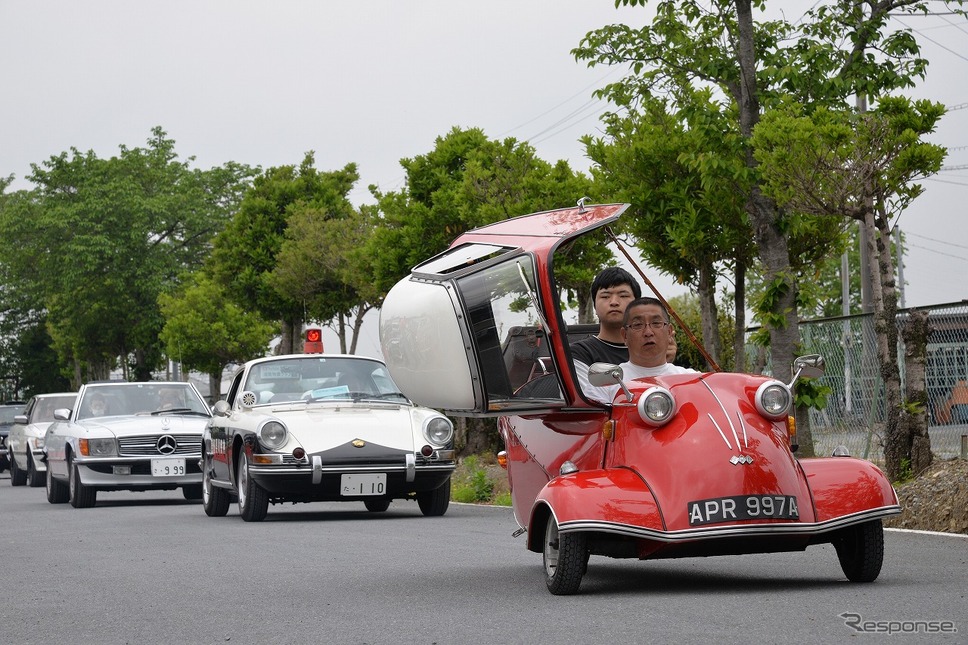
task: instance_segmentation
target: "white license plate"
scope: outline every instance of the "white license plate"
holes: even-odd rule
[[[157,477],[165,477],[182,476],[186,474],[185,459],[151,459],[151,475]]]
[[[341,477],[341,496],[367,496],[382,495],[386,494],[386,473],[380,473],[378,474],[343,474]]]

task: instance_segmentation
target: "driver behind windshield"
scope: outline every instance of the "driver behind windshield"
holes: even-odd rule
[[[167,410],[187,407],[181,397],[179,392],[169,388],[161,390],[159,397],[159,404],[158,409],[163,410]]]

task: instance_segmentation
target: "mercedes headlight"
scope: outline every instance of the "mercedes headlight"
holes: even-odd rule
[[[79,451],[81,455],[88,457],[111,457],[117,455],[116,443],[114,438],[81,438],[79,441]]]
[[[453,437],[453,426],[450,420],[445,417],[432,417],[424,423],[423,431],[424,435],[428,442],[438,445],[445,445],[450,443]]]
[[[755,406],[762,415],[773,420],[781,420],[787,416],[792,406],[793,399],[792,394],[788,387],[779,381],[768,381],[761,384],[755,393]]]
[[[637,402],[637,408],[640,418],[647,424],[654,427],[660,427],[669,421],[674,415],[676,411],[676,402],[671,392],[665,388],[656,386],[650,388],[644,392]]]
[[[277,450],[283,446],[286,442],[288,433],[285,425],[277,421],[268,421],[261,426],[258,433],[260,443],[267,448],[273,450]]]

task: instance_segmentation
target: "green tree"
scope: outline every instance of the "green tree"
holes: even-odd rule
[[[251,188],[245,195],[234,218],[215,240],[209,270],[212,276],[224,286],[240,306],[254,307],[264,319],[281,321],[280,353],[295,352],[309,304],[302,294],[282,293],[273,277],[291,216],[300,209],[317,209],[327,213],[330,206],[345,198],[359,177],[355,164],[349,163],[341,170],[330,172],[316,171],[313,152],[307,152],[299,166],[288,165],[268,169],[255,179]]]
[[[938,171],[946,154],[943,147],[925,142],[922,137],[933,132],[945,109],[940,104],[897,97],[882,97],[873,111],[862,113],[818,109],[807,116],[795,103],[766,115],[754,135],[758,157],[763,166],[764,187],[781,204],[820,216],[856,219],[867,234],[869,266],[864,268],[871,274],[879,371],[884,382],[887,417],[885,455],[887,472],[892,479],[900,479],[905,463],[919,473],[932,461],[925,417],[921,429],[900,421],[905,409],[898,358],[897,295],[892,247],[893,222],[924,189],[915,181]]]
[[[588,155],[597,165],[592,172],[617,195],[633,204],[632,216],[623,227],[635,236],[643,257],[653,266],[696,289],[700,302],[702,339],[714,362],[722,364],[722,343],[718,332],[717,279],[727,265],[733,268],[735,326],[730,354],[743,354],[745,322],[745,274],[756,253],[746,216],[740,183],[746,175],[737,151],[738,137],[723,136],[731,130],[729,120],[704,89],[689,98],[689,104],[674,112],[666,100],[643,98],[637,111],[628,103],[622,113],[605,115],[606,137],[584,139]]]
[[[291,300],[303,302],[306,315],[311,319],[327,322],[337,333],[342,353],[355,353],[360,331],[366,314],[381,303],[383,294],[373,288],[364,277],[368,266],[367,257],[358,250],[364,247],[372,229],[367,209],[357,212],[349,201],[348,192],[351,186],[339,181],[329,194],[321,197],[313,204],[294,204],[289,211],[288,224],[269,281],[278,293]]]
[[[6,268],[8,275],[28,297],[30,310],[46,313],[50,335],[62,361],[73,366],[74,386],[92,378],[105,378],[120,357],[126,375],[146,380],[163,360],[158,335],[163,322],[157,304],[158,295],[175,287],[179,273],[196,268],[209,251],[212,234],[222,226],[234,208],[234,199],[252,171],[235,163],[212,171],[191,170],[189,160],[179,161],[173,142],[161,128],[154,128],[145,148],[120,147],[120,154],[107,160],[72,149],[33,167],[28,178],[37,188],[5,203],[0,221],[4,249],[13,249],[19,254]]]
[[[196,273],[177,290],[159,296],[159,306],[165,322],[159,336],[169,357],[181,363],[184,368],[208,374],[212,399],[218,399],[223,371],[230,363],[240,363],[266,354],[275,328],[273,324],[262,319],[257,313],[246,310],[231,302],[222,286],[201,271]]]
[[[779,106],[790,97],[812,110],[823,106],[841,108],[853,97],[879,97],[912,85],[927,70],[916,40],[908,29],[890,30],[887,23],[892,12],[909,13],[927,12],[929,3],[922,0],[889,0],[877,3],[847,0],[815,5],[795,24],[782,20],[754,22],[752,11],[765,9],[765,0],[655,1],[617,0],[631,6],[653,4],[656,10],[652,23],[638,29],[616,24],[589,33],[573,53],[590,64],[627,64],[631,74],[601,91],[620,105],[633,105],[638,101],[667,96],[683,105],[701,88],[712,87],[724,102],[724,113],[733,115],[732,130],[740,139],[745,182],[738,182],[757,246],[764,288],[755,309],[769,334],[773,374],[786,381],[799,340],[797,321],[799,301],[796,266],[797,248],[789,232],[794,228],[809,230],[824,226],[794,211],[781,208],[764,190],[760,163],[755,156],[751,137],[762,115]],[[815,240],[805,248],[824,249]]]
[[[22,328],[12,344],[11,353],[13,359],[12,372],[19,377],[20,398],[26,399],[36,394],[64,391],[71,390],[71,382],[63,373],[56,354],[51,347],[51,339],[47,331],[45,321],[41,320],[35,324]]]

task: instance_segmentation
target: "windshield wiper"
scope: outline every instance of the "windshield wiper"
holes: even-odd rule
[[[170,408],[172,409],[158,410],[151,412],[151,416],[156,416],[165,414],[188,415],[208,416],[206,413],[188,408]]]

